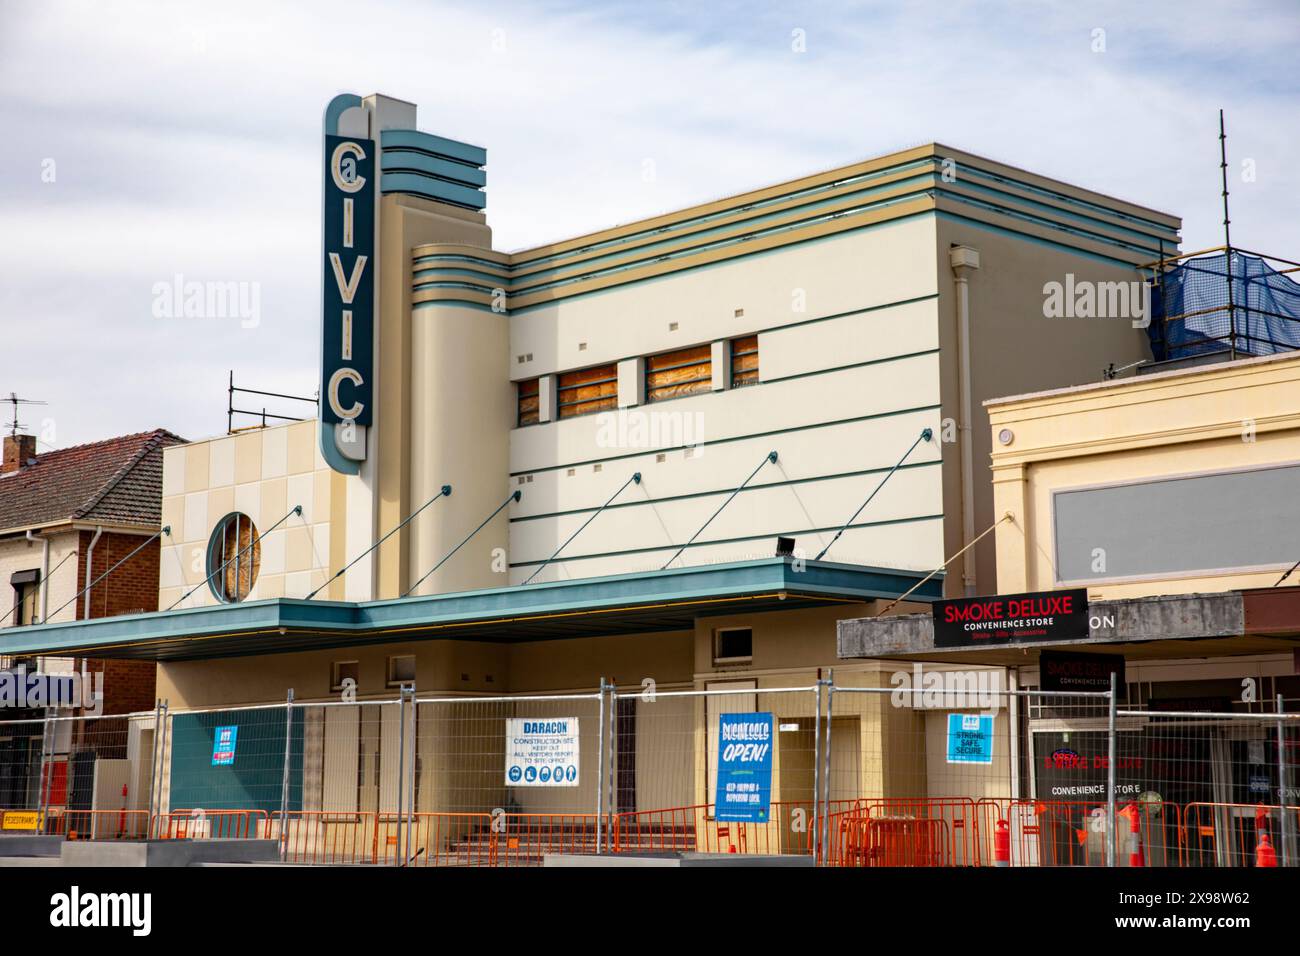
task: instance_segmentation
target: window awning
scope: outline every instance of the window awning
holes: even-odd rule
[[[168,660],[191,660],[417,640],[539,641],[581,637],[689,630],[697,617],[744,612],[761,612],[898,598],[928,573],[776,557],[744,562],[359,603],[284,598],[8,629],[0,633],[0,653]],[[935,575],[908,598],[926,603],[942,597],[943,578]]]

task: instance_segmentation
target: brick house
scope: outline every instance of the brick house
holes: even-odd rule
[[[160,549],[159,541],[146,542],[161,529],[162,450],[184,440],[163,428],[38,454],[34,435],[5,435],[0,481],[0,628],[103,617],[157,610]],[[87,671],[103,673],[104,714],[118,714],[153,708],[155,695],[155,666],[151,661],[87,660]],[[49,673],[81,668],[79,660],[44,658],[38,666]],[[5,656],[4,639],[0,630],[0,666],[12,666],[23,660]],[[97,584],[97,579],[143,544],[141,550]],[[39,662],[26,660],[30,670]]]

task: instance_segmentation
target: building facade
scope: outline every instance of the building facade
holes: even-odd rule
[[[1141,310],[1123,310],[1096,322],[1058,318],[1044,302],[1049,283],[1142,286],[1138,267],[1178,247],[1178,218],[934,143],[531,250],[496,250],[486,216],[486,151],[417,130],[415,105],[385,97],[339,96],[324,115],[322,418],[167,448],[163,455],[163,521],[176,530],[161,552],[158,613],[96,627],[47,624],[14,634],[9,646],[64,653],[110,648],[113,656],[158,662],[158,694],[176,708],[217,708],[295,700],[327,704],[350,682],[359,700],[390,700],[403,683],[429,694],[471,698],[590,691],[605,681],[670,690],[735,689],[762,707],[763,689],[811,685],[833,664],[838,682],[880,688],[894,666],[836,656],[837,624],[888,609],[894,614],[995,587],[995,490],[981,475],[992,446],[985,401],[999,394],[1086,383],[1150,355]],[[834,742],[854,769],[834,779],[835,798],[904,790],[881,756],[896,715],[869,698],[844,703]],[[390,730],[366,737],[350,724],[333,743],[317,728],[311,764],[354,780],[367,752],[395,764]],[[707,802],[707,777],[682,776],[670,794],[646,761],[628,789],[642,806]],[[811,704],[771,704],[789,732],[812,741]],[[554,798],[499,786],[481,800],[554,807]],[[795,773],[788,756],[785,795],[812,793],[814,760]],[[711,717],[683,698],[681,734],[704,735]],[[631,736],[650,716],[633,700],[619,722]],[[572,796],[575,806],[594,803],[594,780]],[[424,809],[439,799],[420,785]]]

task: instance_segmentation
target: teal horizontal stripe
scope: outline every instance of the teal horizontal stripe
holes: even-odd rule
[[[1102,205],[1010,178],[974,166],[963,166],[959,164],[957,178],[960,182],[967,172],[973,172],[978,178],[1013,186],[1028,192],[1054,199],[1070,205],[1087,209],[1110,216],[1149,227],[1156,232],[1176,235],[1177,229],[1161,222]]]
[[[385,149],[381,156],[381,172],[409,171],[428,175],[472,188],[480,188],[486,186],[486,175],[483,170],[460,163],[453,162],[418,151],[399,149]]]
[[[1132,269],[1136,269],[1135,265],[1128,261],[1107,256],[1088,250],[1084,250],[1066,243],[1054,241],[958,214],[942,211],[938,211],[939,218],[966,224],[1001,235],[1011,236],[1020,240],[1042,245],[1078,256]]]
[[[595,458],[511,472],[509,477],[516,478],[522,475],[533,475],[598,463],[606,463],[679,450],[683,450],[687,447],[710,447],[754,439],[806,431],[835,426],[936,410],[941,409],[939,403],[822,422],[817,422],[780,429],[762,431],[701,442],[690,445],[681,444],[673,446],[638,450],[624,454],[602,458]]]
[[[414,130],[381,130],[380,143],[383,149],[397,148],[416,149],[478,167],[485,166],[487,157],[485,148]]]
[[[798,537],[801,533],[806,535],[833,532],[840,530],[839,525],[822,528],[804,528],[722,539],[696,541],[685,547],[690,548],[730,544],[759,540],[775,540],[777,536]],[[596,553],[587,553],[553,558],[550,563],[557,563],[669,551],[682,546],[675,544]],[[942,521],[945,515],[938,514],[884,520],[876,522],[864,522],[847,526],[848,530],[932,521]],[[511,568],[520,568],[543,564],[548,559],[543,558],[535,560],[509,563]]]
[[[747,490],[767,488],[776,488],[875,475],[895,470],[893,466],[877,468],[753,484],[747,486]],[[661,504],[728,494],[735,490],[734,484],[723,488],[616,503],[605,506],[604,510],[610,511]],[[511,524],[580,515],[602,510],[600,504],[589,507],[531,515],[514,516],[508,519]],[[898,467],[898,471],[930,467],[942,464],[942,458],[925,461],[906,463]]]
[[[1003,207],[993,203],[989,203],[966,196],[941,190],[942,195],[947,199],[977,208],[1076,236],[1105,245],[1109,245],[1145,255],[1158,256],[1160,246],[1153,240],[1153,245],[1139,245],[1059,223],[1013,209]]]
[[[890,356],[831,366],[822,369],[818,369],[771,378],[760,378],[760,385],[789,381],[835,372],[862,368],[898,360],[939,354],[940,348],[935,348],[922,350]]]
[[[483,192],[421,174],[408,172],[382,172],[380,178],[380,188],[382,193],[407,193],[435,200],[448,202],[476,210],[484,208],[486,204],[486,197]]]
[[[1076,222],[1091,224],[1110,233],[1121,234],[1148,244],[1154,243],[1157,249],[1162,238],[1167,244],[1177,242],[1177,232],[1161,228],[1157,233],[1132,228],[1078,212],[1063,210],[1049,204],[1023,198],[1003,190],[971,182],[963,182],[959,177],[957,185],[985,194],[1005,199],[1024,207],[1042,210],[1048,214]],[[957,200],[968,199],[959,193],[947,190],[942,184],[940,188],[947,197]],[[1107,237],[1106,241],[1117,241]]]

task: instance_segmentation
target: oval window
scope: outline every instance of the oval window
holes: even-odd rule
[[[207,563],[208,582],[214,596],[223,603],[234,603],[246,599],[255,584],[260,566],[260,537],[251,518],[241,513],[231,513],[222,519],[213,530],[208,546]]]

